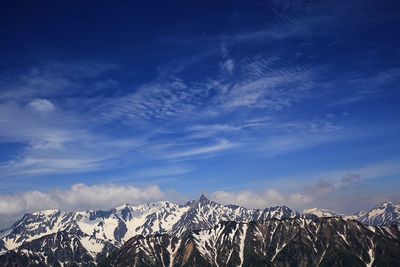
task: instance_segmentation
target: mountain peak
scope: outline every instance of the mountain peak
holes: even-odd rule
[[[378,203],[378,207],[385,207],[394,205],[394,203],[388,201],[385,201],[381,202],[379,205]]]
[[[126,203],[122,204],[122,205],[115,208],[115,210],[123,210],[123,209],[131,207],[131,205],[127,203]]]
[[[338,212],[325,209],[315,208],[311,208],[303,210],[303,214],[312,214],[318,217],[333,217],[341,215]]]
[[[203,194],[202,194],[199,199],[199,202],[209,202],[209,199]]]
[[[58,212],[60,211],[56,209],[48,209],[50,210],[45,210],[34,212],[33,211],[32,215],[39,216],[48,216],[53,215]]]
[[[373,208],[373,210],[380,210],[384,211],[382,210],[394,209],[396,208],[396,204],[393,203],[388,201],[385,201],[378,204],[378,205]]]

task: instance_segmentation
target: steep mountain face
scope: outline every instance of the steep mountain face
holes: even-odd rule
[[[126,204],[120,207],[106,211],[64,212],[56,210],[50,210],[27,214],[10,228],[0,232],[0,251],[15,250],[17,254],[9,252],[5,258],[21,256],[21,260],[35,256],[36,261],[41,261],[47,264],[51,258],[59,258],[58,254],[54,255],[54,247],[61,247],[65,244],[74,244],[71,248],[71,255],[75,255],[77,250],[82,256],[73,261],[77,264],[89,262],[94,262],[108,253],[119,247],[133,236],[140,235],[144,236],[156,233],[166,233],[179,236],[189,230],[204,229],[212,227],[222,220],[230,221],[243,222],[273,218],[293,218],[302,216],[286,207],[274,207],[263,210],[247,209],[236,206],[226,206],[213,202],[202,196],[199,200],[191,201],[184,205],[178,205],[167,202],[160,202],[136,206]],[[38,254],[42,256],[37,259]],[[49,238],[54,241],[49,242]]]
[[[7,248],[5,246],[4,241],[0,240],[0,255],[6,251],[7,251]]]
[[[342,216],[342,215],[334,211],[323,209],[313,208],[309,208],[311,209],[307,209],[303,210],[303,214],[312,214],[318,217],[331,217]]]
[[[109,243],[99,240],[92,239],[92,238],[81,232],[74,232],[73,234],[63,231],[44,236],[22,244],[17,250],[8,252],[0,257],[0,266],[4,266],[18,259],[18,262],[27,262],[39,264],[46,266],[58,266],[66,265],[75,266],[73,265],[95,266],[97,261],[98,260],[106,257],[108,252],[116,249],[116,247],[112,247]]]
[[[311,220],[299,218],[281,220],[273,219],[262,221],[245,223],[229,222],[222,222],[210,229],[190,231],[180,236],[171,236],[167,234],[161,234],[146,236],[137,236],[126,242],[120,250],[116,251],[105,261],[99,265],[104,266],[400,266],[400,233],[398,227],[387,228],[383,227],[369,227],[357,221],[347,220],[340,218],[324,218]]]
[[[205,229],[210,228],[221,221],[249,222],[255,220],[264,220],[272,218],[282,219],[283,218],[296,218],[301,216],[300,214],[284,206],[271,207],[263,210],[257,209],[247,209],[239,206],[229,205],[225,206],[209,200],[203,195],[202,195],[199,200],[186,203],[190,208],[173,227],[170,233],[174,235],[179,235],[188,230]]]
[[[389,202],[383,202],[371,210],[367,212],[361,212],[355,215],[350,217],[358,220],[363,223],[376,226],[383,225],[400,224],[400,203],[396,204]]]
[[[96,240],[108,242],[116,246],[120,246],[124,242],[133,236],[139,234],[145,235],[157,232],[166,232],[170,230],[176,221],[180,219],[183,214],[189,208],[166,202],[151,203],[153,204],[134,206],[126,205],[107,211],[64,212],[53,210],[43,211],[25,215],[22,219],[9,228],[0,233],[0,237],[7,249],[14,249],[19,247],[25,242],[31,241],[44,236],[64,231],[71,233],[82,233]]]

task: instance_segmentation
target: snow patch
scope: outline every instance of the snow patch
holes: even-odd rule
[[[101,252],[103,250],[104,246],[104,245],[100,240],[96,240],[92,238],[88,237],[84,237],[80,239],[80,241],[83,247],[94,256]]]
[[[242,266],[244,261],[244,257],[245,241],[247,233],[248,225],[248,224],[244,223],[246,224],[242,224],[242,236],[240,238],[240,247],[239,245],[240,251],[239,249],[240,265],[238,266]]]

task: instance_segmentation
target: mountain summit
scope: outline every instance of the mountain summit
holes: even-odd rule
[[[354,218],[366,224],[375,226],[382,225],[400,224],[400,203],[395,204],[391,202],[382,202],[368,212],[360,212],[350,217]]]

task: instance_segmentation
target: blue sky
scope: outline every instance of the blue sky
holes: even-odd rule
[[[18,197],[26,200],[13,214],[34,209],[28,197],[39,192],[51,201],[42,207],[60,206],[51,202],[54,192],[72,193],[77,187],[92,190],[154,189],[159,193],[134,200],[143,201],[165,198],[180,201],[198,197],[202,192],[222,203],[233,203],[254,207],[283,204],[299,209],[312,206],[350,212],[373,205],[382,200],[399,201],[400,175],[400,115],[400,37],[397,33],[400,25],[400,5],[395,1],[266,1],[157,1],[146,3],[93,1],[25,2],[1,3],[0,82],[0,201],[10,214],[9,202]],[[133,201],[129,197],[118,201]]]

